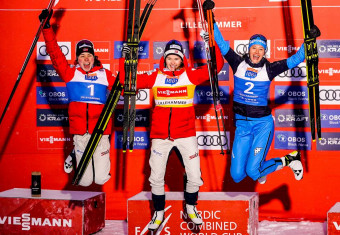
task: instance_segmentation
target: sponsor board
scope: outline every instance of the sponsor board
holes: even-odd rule
[[[149,41],[140,41],[138,45],[138,58],[141,59],[148,59],[149,57]],[[122,53],[123,43],[125,42],[121,41],[115,41],[114,44],[114,59],[118,59],[122,57]]]
[[[54,68],[52,64],[37,64],[37,82],[63,82],[63,81],[59,76]]]
[[[64,149],[66,145],[67,146],[72,146],[73,142],[72,136],[60,130],[38,130],[37,133],[37,148],[40,149]]]
[[[303,81],[307,81],[306,63],[300,63],[299,65],[282,73],[275,77],[275,81],[296,81],[298,82]]]
[[[150,125],[150,110],[148,109],[136,109],[135,126],[138,127],[149,127]],[[116,109],[114,115],[114,126],[117,127],[123,127],[124,115],[124,110],[122,109]]]
[[[336,151],[340,151],[340,133],[338,132],[322,132],[322,136],[321,139],[317,140],[317,150]]]
[[[319,59],[320,58],[340,58],[340,40],[317,40],[318,52]]]
[[[302,44],[304,41],[301,39],[293,39],[295,40],[287,39],[275,39],[274,42],[274,59],[286,59],[291,56],[295,54],[300,48]]]
[[[68,111],[67,109],[37,109],[37,125],[38,127],[45,126],[69,126],[69,122]]]
[[[221,140],[218,131],[197,131],[196,134],[198,145],[198,149],[201,150],[221,150],[221,142],[222,140],[222,145],[224,150],[228,149],[227,148],[227,146],[230,146],[230,132],[227,132],[227,138],[226,140],[225,136],[221,136]]]
[[[50,56],[48,54],[46,50],[46,46],[44,42],[37,42],[37,60],[50,60]],[[63,54],[65,55],[66,59],[67,60],[71,60],[71,42],[58,42],[58,44]]]
[[[275,103],[278,104],[308,104],[308,94],[307,87],[303,86],[275,86]]]
[[[309,121],[309,113],[308,109],[276,109],[275,112],[275,126],[278,127],[308,127],[310,126]]]
[[[68,104],[69,102],[67,91],[67,88],[65,87],[43,87],[37,86],[36,89],[37,104]]]
[[[210,86],[196,86],[194,100],[194,104],[213,104],[213,95]],[[229,86],[219,86],[220,93],[219,93],[221,104],[229,104]]]
[[[212,127],[217,128],[217,122],[214,108],[209,108],[205,109],[200,107],[198,108],[196,105],[195,109],[196,117],[195,121],[196,123],[196,127],[202,126],[200,127],[203,128],[210,128]],[[218,111],[218,119],[220,124],[220,128],[222,131],[222,125],[221,120],[223,119],[225,127],[228,128],[230,127],[230,119],[231,119],[230,115],[231,113],[229,108],[227,108],[223,107],[223,116],[220,116],[220,114]]]
[[[274,145],[275,149],[282,149],[301,150],[311,150],[311,134],[306,132],[283,131],[275,131],[275,143]]]
[[[111,56],[111,42],[107,41],[92,41],[92,42],[94,46],[94,51],[96,56],[98,56],[99,60],[110,60]],[[78,42],[75,42],[75,46],[76,44]]]
[[[139,105],[150,105],[150,90],[148,89],[139,89],[136,95],[136,104]],[[118,103],[119,104],[124,104],[124,97],[122,96],[120,96]]]
[[[340,63],[338,62],[319,62],[318,67],[318,69],[319,75],[322,81],[326,80],[329,81],[335,81],[335,79],[339,80],[340,78]]]
[[[340,110],[333,109],[331,110],[322,110],[320,111],[321,119],[321,127],[324,128],[340,128]]]
[[[150,143],[149,132],[145,132],[135,131],[134,141],[134,145],[133,148],[136,149],[149,149],[150,147]],[[123,143],[122,144],[123,138],[123,132],[121,131],[115,131],[115,149],[122,149]],[[128,137],[128,142],[129,140],[129,135]]]
[[[335,105],[339,105],[340,103],[340,86],[320,86],[319,88],[319,92],[320,104]]]

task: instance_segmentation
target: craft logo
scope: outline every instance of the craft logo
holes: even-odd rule
[[[321,124],[322,128],[340,128],[340,110],[334,110],[336,109],[330,110],[326,109],[328,110],[321,110]]]
[[[284,131],[275,131],[275,149],[282,149],[303,150],[311,150],[311,134],[309,133],[304,132]]]
[[[309,127],[309,114],[307,109],[276,109],[275,112],[275,126],[278,127]]]
[[[308,104],[308,94],[307,87],[297,86],[275,86],[275,103],[278,104]]]
[[[37,64],[37,82],[63,82],[63,81],[59,76],[53,66],[54,65],[48,64]]]
[[[186,86],[182,87],[172,88],[157,88],[157,96],[160,97],[187,97],[188,95],[188,91]]]
[[[41,87],[37,86],[36,89],[37,104],[68,104],[69,100],[68,99],[67,91],[66,87]]]
[[[340,58],[340,40],[317,40],[318,52],[319,58]]]
[[[69,126],[68,117],[68,113],[67,109],[37,109],[37,126],[41,127],[42,126]]]
[[[148,89],[139,89],[136,95],[136,104],[139,105],[150,105],[150,90]],[[119,104],[124,104],[124,97],[122,96],[120,96],[118,103]]]
[[[238,55],[242,56],[248,53],[249,52],[248,48],[249,44],[249,40],[234,40],[234,49],[235,51]],[[266,58],[270,58],[270,44],[271,46],[270,40],[267,40],[267,50],[265,56]]]
[[[46,46],[44,42],[37,42],[37,60],[50,60],[50,56],[48,54],[46,50]],[[65,55],[66,59],[67,60],[71,60],[71,42],[58,42],[58,44],[63,54]]]
[[[196,86],[195,94],[194,99],[194,104],[213,104],[213,94],[210,86]],[[229,86],[219,86],[219,93],[221,104],[228,104],[229,102]]]
[[[178,76],[174,77],[167,76],[165,80],[165,84],[172,85],[174,85],[178,83]]]
[[[340,149],[340,133],[338,132],[324,132],[323,131],[321,140],[318,140],[317,143],[317,150],[335,151],[339,151]]]
[[[319,88],[319,92],[320,104],[323,104],[336,105],[340,104],[340,86],[320,86]]]
[[[149,41],[140,41],[138,45],[138,59],[148,59],[149,57]],[[122,57],[123,41],[115,41],[114,44],[114,59],[118,59]]]
[[[221,145],[225,151],[230,145],[230,132],[227,132],[227,136],[225,136],[222,131],[220,136],[218,131],[202,132],[198,131],[197,133],[196,131],[196,136],[198,144],[198,149],[201,150],[221,150]]]
[[[24,213],[20,216],[6,216],[0,217],[0,225],[7,227],[11,225],[16,226],[21,226],[22,231],[30,231],[31,227],[35,227],[39,226],[44,227],[59,227],[72,228],[72,219],[52,218],[39,218],[33,217],[28,213]]]
[[[298,81],[296,82],[302,81],[306,81],[307,79],[306,64],[304,63],[300,63],[299,65],[291,69],[287,70],[275,77],[275,81]]]
[[[250,78],[256,78],[258,71],[255,69],[248,67],[246,72],[245,73],[245,77]]]
[[[136,110],[135,125],[137,127],[149,127],[150,125],[150,113],[149,109],[138,109]],[[114,126],[117,127],[121,127],[123,126],[124,116],[123,109],[116,109],[114,115]]]
[[[68,145],[66,146],[72,145],[72,138],[68,133],[66,137],[66,133],[62,131],[56,131],[58,130],[51,131],[40,130],[38,133],[37,141],[38,149],[64,149],[66,145]]]
[[[153,42],[153,59],[158,60],[162,58],[163,56],[165,47],[168,42],[169,41],[155,41],[157,42]],[[182,45],[185,57],[188,59],[189,59],[189,43],[186,41],[180,41],[180,42]]]
[[[133,148],[136,149],[149,149],[150,147],[150,143],[149,132],[144,132],[136,131],[134,134]],[[121,131],[115,131],[115,149],[122,149],[123,143],[123,132]],[[127,140],[129,144],[129,135],[127,139]]]
[[[97,74],[95,73],[90,73],[85,75],[85,80],[94,81],[98,80]]]

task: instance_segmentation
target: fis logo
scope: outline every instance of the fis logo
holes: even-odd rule
[[[250,78],[255,78],[257,75],[258,71],[255,69],[251,68],[247,68],[247,71],[245,73],[245,77]]]
[[[260,153],[263,148],[261,148],[257,147],[258,148],[255,148],[254,153],[255,157],[258,153]]]

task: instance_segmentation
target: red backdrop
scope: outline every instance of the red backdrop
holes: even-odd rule
[[[340,27],[336,20],[340,5],[331,0],[313,1],[315,22],[322,31],[319,47],[320,57],[320,85],[324,87],[326,100],[321,103],[322,112],[328,112],[324,117],[333,120],[323,127],[324,137],[321,143],[311,142],[309,135],[310,127],[276,126],[276,132],[281,134],[275,136],[268,158],[283,156],[293,150],[288,144],[298,144],[302,136],[294,138],[294,133],[300,133],[306,138],[302,153],[305,175],[302,181],[295,181],[292,173],[288,168],[269,175],[266,185],[260,185],[248,178],[237,185],[230,177],[230,156],[221,156],[217,150],[200,150],[203,182],[202,191],[208,192],[221,191],[255,191],[260,193],[260,219],[302,220],[325,220],[327,211],[339,200],[340,188],[338,167],[340,163],[339,104],[340,68],[340,42],[339,35]],[[48,60],[41,60],[37,57],[40,49],[35,49],[0,128],[0,191],[15,188],[29,188],[31,171],[42,171],[42,189],[58,189],[104,191],[107,196],[106,219],[126,219],[126,199],[142,191],[150,190],[148,179],[150,170],[148,165],[149,149],[135,149],[132,154],[123,155],[121,150],[115,148],[116,135],[113,131],[111,154],[111,179],[103,186],[93,185],[87,188],[71,186],[72,175],[67,175],[63,170],[64,159],[72,149],[72,140],[67,126],[43,126],[39,125],[45,116],[37,113],[43,110],[58,110],[67,108],[66,104],[39,104],[39,87],[63,87],[64,83],[55,81],[51,82],[42,82],[36,79],[41,71],[37,65],[52,63]],[[221,31],[232,47],[243,43],[237,40],[247,40],[252,34],[259,33],[266,35],[270,42],[269,61],[286,58],[300,46],[303,38],[299,0],[284,1],[256,0],[234,1],[216,0],[215,16],[217,21],[222,24]],[[115,52],[115,44],[125,39],[127,1],[76,0],[70,1],[60,0],[51,21],[59,42],[66,42],[70,64],[75,58],[74,48],[77,41],[84,38],[92,40],[98,49],[97,53],[102,62],[116,72],[118,61]],[[1,83],[0,90],[0,110],[3,110],[39,25],[38,16],[42,9],[47,7],[49,0],[32,1],[0,1],[1,37],[0,50],[2,54],[0,58]],[[166,1],[158,0],[147,25],[142,40],[148,44],[148,57],[140,60],[139,70],[144,71],[152,69],[159,60],[154,58],[155,42],[166,42],[172,38],[188,42],[190,53],[189,60],[191,64],[203,61],[194,59],[194,46],[196,41],[201,41],[196,23],[199,19],[195,0]],[[183,169],[173,153],[168,164],[166,179],[167,190],[176,191],[183,191]],[[197,131],[216,131],[216,127],[208,122],[211,104],[197,104]],[[270,96],[273,100],[281,88],[291,85],[303,89],[306,85],[306,80],[295,80],[291,72],[284,79],[276,78],[271,87]],[[307,103],[272,102],[273,114],[278,125],[284,116],[286,122],[289,115],[275,115],[281,111],[308,109]],[[229,97],[229,102],[223,105],[226,118],[226,125],[231,134],[232,143],[234,128],[232,124],[231,102]],[[228,87],[228,93],[233,91],[232,71],[227,72],[229,79],[220,82],[220,87]],[[149,110],[152,104],[139,104],[137,108]],[[148,132],[150,127],[137,127],[135,131]],[[116,127],[114,131],[121,131],[121,127]],[[147,1],[142,0],[142,9]],[[38,42],[44,42],[41,36]]]

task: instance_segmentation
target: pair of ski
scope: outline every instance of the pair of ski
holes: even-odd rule
[[[314,24],[311,0],[301,0],[302,19],[304,35],[304,44],[306,61],[307,83],[308,90],[309,112],[312,140],[315,141],[316,136],[315,129],[316,127],[318,139],[321,139],[321,124],[320,111],[319,88],[318,60],[318,50],[316,40],[317,37],[320,36],[320,31]]]
[[[128,39],[128,44],[132,49],[132,54],[137,56],[129,57],[129,62],[124,65],[129,74],[135,74],[131,78],[131,86],[135,89],[126,89],[126,80],[125,82],[124,99],[126,96],[135,98],[136,89],[135,91],[138,54],[138,44],[144,30],[152,9],[157,0],[149,0],[144,9],[140,20],[139,21],[140,4],[140,0],[130,0],[129,8],[128,31],[127,29]],[[119,81],[119,74],[118,74],[114,84],[105,104],[100,116],[93,131],[80,161],[75,171],[72,184],[78,185],[87,167],[91,160],[99,142],[115,109],[122,91],[122,87]],[[131,117],[133,116],[133,121],[135,120],[135,100],[131,105],[131,113],[134,113]],[[130,128],[130,134],[134,129],[134,121]],[[134,95],[130,94],[134,91]],[[124,108],[125,106],[125,99],[124,101]],[[133,141],[132,146],[133,148]]]
[[[209,74],[210,85],[213,96],[213,100],[215,115],[217,123],[219,143],[221,150],[220,154],[224,155],[224,149],[225,147],[228,155],[230,150],[228,143],[228,138],[226,132],[224,121],[224,117],[221,103],[220,98],[220,93],[218,85],[218,75],[216,61],[216,56],[214,35],[213,16],[212,10],[215,4],[212,0],[206,0],[204,3],[205,7],[207,10],[206,20],[205,21],[203,6],[201,0],[197,0],[198,7],[200,16],[200,19],[203,30],[209,34],[209,42],[205,44],[205,49]]]

